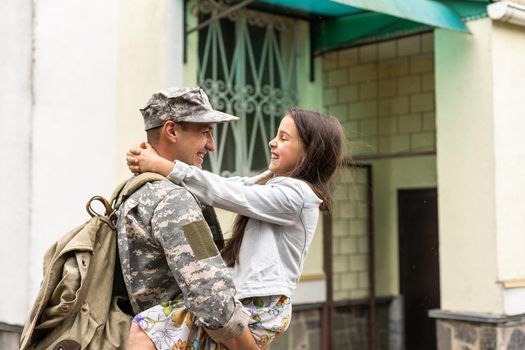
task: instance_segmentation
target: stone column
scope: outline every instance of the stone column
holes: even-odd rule
[[[525,318],[523,315],[511,316],[506,315],[492,316],[488,314],[482,314],[478,315],[439,311],[433,310],[430,316],[436,318],[437,336],[438,350],[471,349],[488,350],[497,349],[514,350],[525,349]]]
[[[493,22],[488,18],[467,23],[472,35],[437,29],[435,33],[437,153],[440,242],[441,308],[429,314],[437,319],[438,349],[525,349],[525,261],[523,257],[525,217],[525,209],[522,203],[525,196],[525,111],[525,67],[522,62],[525,52],[525,28]]]

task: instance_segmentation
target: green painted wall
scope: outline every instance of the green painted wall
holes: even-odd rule
[[[437,132],[438,175],[440,184],[438,189],[439,207],[441,293],[442,310],[466,311],[500,313],[503,307],[497,279],[497,244],[496,233],[497,229],[495,196],[494,111],[493,97],[492,22],[489,18],[467,23],[473,35],[467,35],[444,30],[435,30],[436,68]]]
[[[381,160],[370,162],[373,168],[374,212],[376,283],[376,295],[381,296],[399,295],[398,220],[397,191],[401,189],[432,188],[437,186],[436,167],[436,156],[425,156],[423,157],[412,157],[387,160]]]

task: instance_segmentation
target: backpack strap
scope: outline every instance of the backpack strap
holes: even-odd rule
[[[123,184],[119,185],[112,195],[112,199],[113,207],[116,211],[119,208],[123,201],[124,201],[137,190],[145,184],[149,182],[164,180],[167,178],[159,174],[151,172],[146,172],[139,175],[135,176]]]
[[[122,190],[129,181],[131,181],[131,179],[126,179],[117,185],[112,194],[110,200],[111,203],[114,203]]]
[[[165,180],[166,178],[160,174],[154,173],[146,172],[123,182],[117,186],[112,195],[110,201],[101,196],[94,196],[86,203],[86,209],[90,216],[93,217],[97,216],[114,228],[114,224],[116,220],[116,212],[124,200],[125,200],[133,193],[146,183],[154,181]],[[104,214],[98,213],[93,207],[94,202],[99,202],[103,205],[105,212]]]

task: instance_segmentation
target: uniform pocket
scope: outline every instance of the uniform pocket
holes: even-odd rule
[[[218,250],[213,240],[209,229],[206,223],[201,220],[185,225],[182,227],[185,237],[193,252],[196,258],[200,260],[219,255]]]

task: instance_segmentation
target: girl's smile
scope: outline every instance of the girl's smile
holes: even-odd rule
[[[290,115],[286,115],[281,122],[276,137],[269,142],[269,146],[271,150],[271,156],[269,168],[275,175],[282,176],[288,175],[294,171],[297,167],[304,156],[304,152],[302,143],[299,137],[295,123]]]

